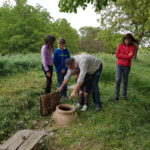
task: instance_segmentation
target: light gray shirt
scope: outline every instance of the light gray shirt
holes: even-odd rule
[[[101,62],[102,64],[101,60],[94,56],[87,54],[79,54],[81,55],[76,55],[73,57],[75,60],[75,62],[80,69],[80,72],[79,77],[77,81],[78,82],[83,83],[84,81],[85,75],[88,74],[92,75],[93,74],[97,71],[100,66]],[[65,80],[69,80],[72,74],[72,70],[70,69],[68,69],[66,76],[64,78]]]

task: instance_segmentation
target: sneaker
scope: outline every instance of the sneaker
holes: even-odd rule
[[[81,106],[78,102],[76,105],[76,108],[80,108]]]
[[[113,100],[115,101],[119,100],[119,97],[117,96],[115,96]]]
[[[101,111],[102,107],[98,106],[96,106],[95,110],[96,112]]]
[[[86,111],[88,107],[86,106],[88,105],[83,105],[82,109],[80,110],[82,111]]]

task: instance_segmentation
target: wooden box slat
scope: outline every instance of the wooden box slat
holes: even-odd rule
[[[10,150],[14,150],[18,148],[24,141],[27,137],[28,139],[28,136],[34,131],[30,130],[23,130],[19,131],[14,135],[8,139],[5,143],[0,146],[0,150],[7,150],[5,149]]]
[[[56,110],[56,107],[59,103],[60,105],[60,100],[59,93],[58,92],[54,92],[52,93],[48,93],[44,95],[40,96],[40,112],[42,116],[48,115],[50,113]]]
[[[35,149],[33,150],[38,150],[38,148],[36,148],[40,139],[45,135],[44,131],[40,131],[26,130],[22,130],[20,131],[19,131],[7,140],[4,144],[0,145],[0,150],[31,150]]]
[[[43,136],[44,136],[44,133],[40,131],[36,131],[32,132],[32,133],[28,138],[28,139],[24,141],[24,143],[17,149],[20,150],[32,150]]]

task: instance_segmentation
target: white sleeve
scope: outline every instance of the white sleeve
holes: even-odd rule
[[[72,74],[72,70],[70,69],[68,69],[67,73],[64,78],[64,80],[69,80]]]
[[[78,82],[83,83],[87,72],[88,67],[87,64],[86,59],[85,59],[79,64],[80,72],[79,77],[77,81]]]

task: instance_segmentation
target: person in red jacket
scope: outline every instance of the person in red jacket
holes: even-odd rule
[[[115,55],[117,59],[116,64],[116,80],[115,95],[114,100],[119,100],[120,86],[122,78],[123,76],[123,85],[122,96],[123,100],[127,100],[127,96],[126,98],[127,92],[128,81],[128,77],[130,70],[131,64],[131,60],[134,56],[136,51],[136,45],[135,47],[134,43],[138,43],[137,42],[133,36],[131,35],[133,34],[128,33],[127,34],[123,36],[123,38],[122,43],[119,44],[116,50],[116,55]]]

